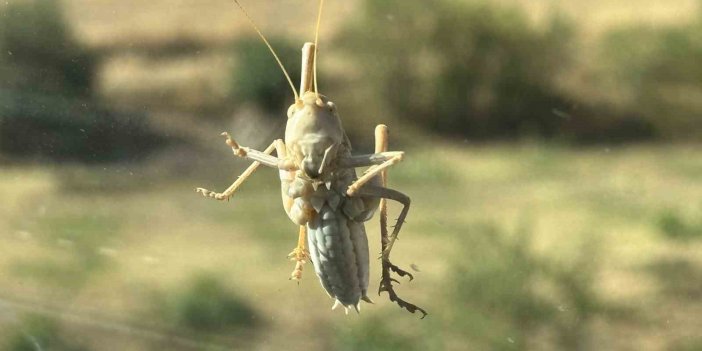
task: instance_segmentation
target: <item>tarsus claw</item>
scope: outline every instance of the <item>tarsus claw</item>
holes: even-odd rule
[[[217,200],[229,200],[229,197],[226,196],[222,193],[218,193],[202,188],[195,188],[196,192],[201,193],[203,196],[216,199]]]
[[[223,132],[219,135],[226,137],[225,143],[232,148],[233,151],[236,156],[240,157],[244,157],[247,155],[247,151],[243,148],[230,136],[228,132]]]
[[[382,269],[381,280],[378,293],[387,292],[391,301],[396,303],[401,307],[412,313],[419,311],[422,315],[421,319],[425,318],[428,314],[425,310],[400,298],[396,293],[392,284],[393,282],[400,283],[395,279],[390,276],[390,271],[393,271],[402,277],[407,276],[412,280],[413,279],[413,275],[401,269],[387,260],[382,260]]]
[[[291,275],[290,279],[298,281],[302,279],[302,274],[303,266],[309,258],[309,252],[303,248],[297,246],[287,257],[292,261],[296,261],[296,266]]]

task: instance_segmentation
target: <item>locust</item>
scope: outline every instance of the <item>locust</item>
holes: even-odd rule
[[[351,307],[360,313],[361,301],[374,303],[368,296],[369,274],[369,246],[364,224],[379,211],[381,246],[381,277],[377,294],[386,292],[390,300],[411,313],[420,312],[423,318],[428,314],[425,310],[398,297],[393,283],[399,283],[391,273],[413,280],[413,275],[390,262],[390,253],[406,218],[410,207],[410,197],[396,190],[387,187],[387,169],[403,160],[404,151],[388,151],[388,127],[382,124],[375,127],[375,154],[353,155],[350,141],[343,127],[336,105],[327,97],[319,93],[317,78],[319,31],[324,0],[319,1],[314,43],[306,42],[302,49],[302,70],[299,95],[283,64],[268,41],[238,0],[233,0],[268,48],[277,62],[291,87],[295,101],[288,109],[284,140],[277,139],[262,151],[239,145],[226,131],[222,135],[235,156],[253,161],[231,186],[222,192],[215,192],[200,187],[195,190],[206,197],[221,200],[229,200],[241,185],[262,165],[279,170],[282,204],[289,219],[299,227],[297,247],[287,256],[296,263],[290,279],[301,280],[304,264],[311,260],[316,274],[323,288],[334,301],[332,310],[342,305],[347,314]],[[397,201],[403,206],[392,231],[388,233],[387,200]],[[355,170],[361,167],[368,167],[359,177]]]

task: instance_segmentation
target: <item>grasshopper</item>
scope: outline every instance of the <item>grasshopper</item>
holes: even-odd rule
[[[343,127],[335,104],[318,91],[316,66],[318,54],[319,29],[324,1],[320,0],[314,43],[304,43],[302,59],[302,73],[299,96],[282,63],[269,43],[239,1],[234,1],[271,52],[290,84],[295,100],[287,112],[287,122],[284,140],[275,140],[263,151],[241,146],[226,132],[222,133],[235,156],[254,161],[231,186],[220,193],[201,188],[195,190],[206,197],[227,201],[248,177],[261,165],[279,169],[283,207],[290,220],[299,226],[298,244],[289,256],[296,264],[290,279],[301,280],[304,263],[311,259],[315,272],[328,295],[335,300],[332,309],[343,306],[347,314],[351,307],[360,313],[360,300],[373,303],[367,295],[369,279],[369,251],[364,222],[372,218],[376,211],[380,211],[382,272],[378,293],[387,292],[390,300],[411,313],[420,312],[423,319],[427,314],[425,310],[400,298],[394,290],[392,272],[412,280],[412,274],[391,263],[390,253],[409,211],[410,199],[407,195],[387,187],[387,169],[403,160],[404,153],[400,151],[388,152],[388,127],[379,124],[375,130],[375,154],[352,155],[350,142]],[[392,232],[388,235],[386,199],[397,201],[403,206]],[[358,178],[355,168],[369,166],[367,170]]]

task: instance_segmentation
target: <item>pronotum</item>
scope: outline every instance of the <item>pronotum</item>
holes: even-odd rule
[[[349,307],[360,312],[360,300],[373,303],[367,295],[369,279],[369,249],[364,225],[379,209],[381,226],[381,279],[378,293],[387,292],[390,300],[412,313],[419,311],[423,317],[427,314],[425,310],[398,297],[394,290],[391,272],[413,279],[412,275],[391,263],[389,258],[391,250],[409,210],[410,198],[401,192],[386,187],[387,168],[402,161],[404,152],[387,152],[388,132],[386,125],[377,125],[375,132],[375,154],[352,155],[350,142],[343,127],[335,104],[318,92],[316,69],[318,36],[323,4],[320,0],[314,43],[307,43],[303,46],[301,83],[299,96],[282,63],[271,46],[238,0],[233,0],[270,50],[286,77],[296,100],[288,109],[285,140],[275,140],[264,152],[241,146],[225,132],[226,142],[236,156],[254,161],[230,187],[220,193],[201,188],[195,190],[205,196],[219,200],[228,200],[245,180],[261,165],[278,169],[280,174],[282,202],[288,217],[299,226],[298,245],[288,256],[297,263],[290,279],[301,279],[303,266],[310,258],[323,288],[335,300],[332,310],[341,304],[348,314]],[[403,207],[392,232],[388,236],[386,199],[398,201]],[[371,166],[358,178],[355,168]]]

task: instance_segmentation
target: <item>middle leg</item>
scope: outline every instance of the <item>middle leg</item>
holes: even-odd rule
[[[388,127],[380,123],[375,130],[375,154],[353,156],[345,158],[341,158],[338,162],[338,166],[345,168],[351,168],[367,166],[372,166],[364,172],[364,174],[350,185],[348,187],[346,192],[348,196],[354,196],[361,187],[377,177],[381,178],[383,186],[386,186],[387,170],[390,167],[402,161],[404,156],[404,152],[388,152]]]
[[[358,179],[348,187],[347,191],[347,195],[354,196],[359,190],[362,187],[372,179],[377,176],[381,175],[381,177],[385,178],[385,173],[388,168],[402,161],[404,153],[399,152],[380,164],[372,166]]]
[[[299,227],[299,234],[297,247],[287,256],[293,261],[296,261],[296,265],[291,275],[291,280],[298,280],[298,281],[302,278],[302,274],[303,266],[309,258],[309,252],[306,248],[305,241],[306,243],[307,227],[303,225]]]

